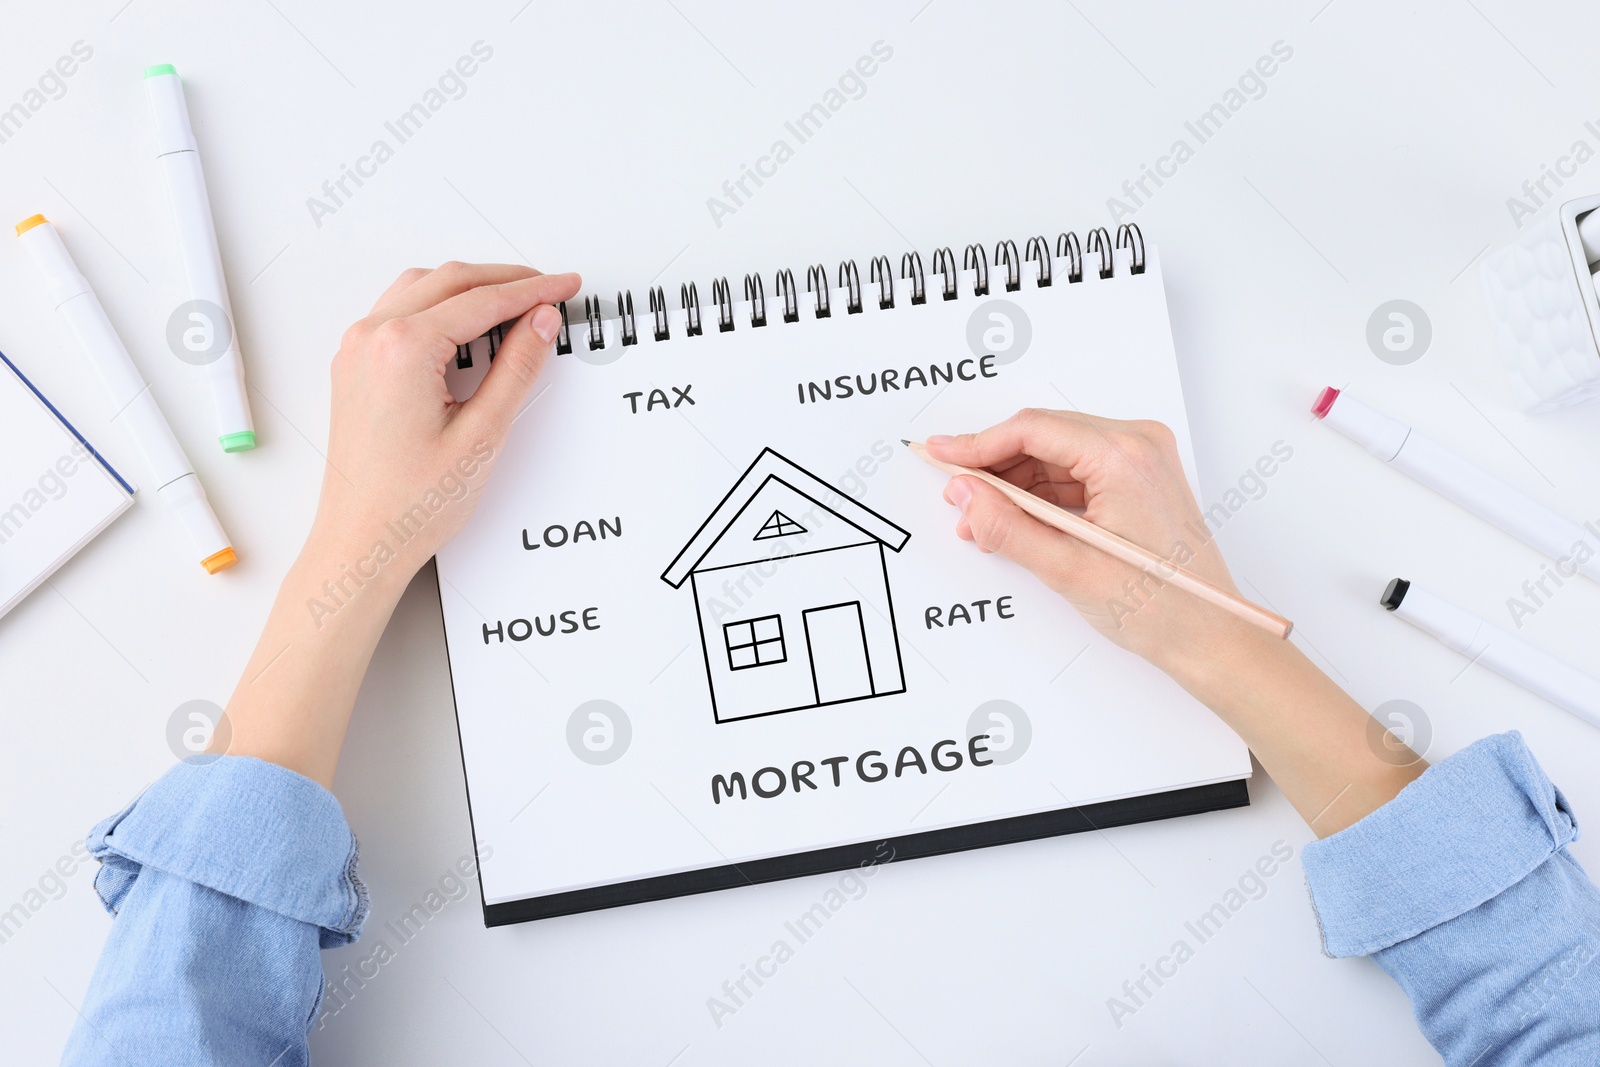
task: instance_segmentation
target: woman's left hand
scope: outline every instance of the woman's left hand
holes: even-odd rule
[[[450,263],[435,269],[406,270],[375,303],[370,313],[347,329],[333,362],[330,441],[314,536],[332,540],[351,552],[365,552],[378,542],[387,543],[409,575],[461,530],[476,504],[489,471],[549,354],[561,320],[555,305],[577,295],[581,279],[574,273],[547,275],[520,265]],[[512,320],[486,377],[469,401],[455,402],[445,384],[445,370],[457,349],[498,324]],[[401,544],[393,529],[401,529],[408,538]]]

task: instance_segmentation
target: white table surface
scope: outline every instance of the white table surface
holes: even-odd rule
[[[1367,708],[1403,698],[1424,708],[1435,760],[1488,733],[1519,728],[1581,816],[1600,817],[1600,734],[1386,615],[1375,602],[1387,579],[1403,574],[1499,621],[1541,557],[1409,483],[1306,414],[1321,385],[1346,385],[1574,518],[1600,519],[1594,406],[1533,418],[1514,410],[1488,331],[1474,263],[1517,233],[1506,201],[1581,138],[1597,147],[1600,16],[1592,4],[1350,0],[1192,5],[1032,4],[980,14],[955,0],[717,6],[703,0],[597,5],[502,0],[374,5],[100,0],[14,6],[0,48],[0,108],[82,39],[93,57],[0,148],[2,222],[42,211],[57,222],[185,443],[244,559],[223,577],[206,577],[149,496],[0,624],[0,909],[12,908],[84,832],[170,765],[166,723],[185,700],[225,702],[314,509],[327,426],[326,365],[342,331],[403,267],[457,258],[579,269],[600,294],[772,269],[1110,224],[1106,199],[1160,155],[1280,39],[1294,55],[1133,217],[1163,252],[1173,323],[1208,505],[1281,439],[1294,456],[1219,535],[1246,588],[1297,621],[1296,640]],[[1401,993],[1373,962],[1323,958],[1297,859],[1309,831],[1260,772],[1247,809],[889,866],[720,1028],[706,1006],[834,882],[827,876],[485,931],[474,896],[445,909],[312,1038],[320,1062],[713,1064],[854,1061],[901,1064],[1435,1063]],[[361,839],[374,931],[411,908],[471,846],[436,592],[426,570],[401,602],[361,692],[336,791]],[[244,456],[219,453],[202,384],[163,345],[166,314],[184,297],[140,79],[143,66],[167,60],[185,76],[231,282],[262,446]],[[108,927],[84,867],[0,944],[0,1026],[13,1063],[52,1061],[68,1034]],[[18,247],[0,246],[1,345],[118,465],[143,473]],[[480,39],[493,57],[347,204],[316,226],[305,203]],[[1297,858],[1119,1028],[1106,1005],[1280,839]],[[705,204],[880,39],[894,56],[751,200],[718,226]],[[1594,662],[1600,587],[1573,581],[1524,623],[1526,636],[1574,662]],[[1435,336],[1419,362],[1389,366],[1367,349],[1367,317],[1395,297],[1424,307]],[[375,935],[323,958],[331,977],[372,953]],[[1586,163],[1558,200],[1600,188],[1599,160]],[[1600,869],[1600,845],[1585,837],[1573,852]]]

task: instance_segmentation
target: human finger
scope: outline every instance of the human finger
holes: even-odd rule
[[[453,345],[465,344],[487,332],[492,326],[521,317],[540,304],[554,305],[570,299],[577,294],[582,281],[576,273],[532,276],[497,284],[481,285],[451,297],[410,317],[417,323],[447,338]]]
[[[404,317],[418,314],[459,295],[480,287],[507,283],[541,276],[541,272],[521,264],[479,264],[451,261],[442,264],[393,294],[382,311],[383,317]]]
[[[979,432],[949,436],[938,435],[927,438],[925,445],[933,458],[966,466],[987,467],[1012,463],[1020,457],[1035,457],[1069,472],[1086,460],[1101,457],[1106,447],[1106,428],[1115,422],[1080,413],[1034,409],[1023,409],[1004,421]]]
[[[379,297],[374,303],[369,313],[372,317],[387,317],[384,313],[387,304],[399,294],[421,279],[431,273],[431,268],[412,267],[402,272],[396,279]]]

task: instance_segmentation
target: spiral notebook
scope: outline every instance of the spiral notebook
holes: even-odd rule
[[[133,490],[7,356],[0,352],[0,615],[2,617],[133,504]]]
[[[1192,479],[1192,456],[1156,250],[1133,228],[998,244],[890,258],[712,281],[703,304],[698,285],[572,303],[552,359],[506,444],[472,522],[437,558],[437,572],[486,921],[489,926],[1246,804],[1250,761],[1243,743],[1160,672],[1103,639],[1028,572],[957,539],[941,476],[904,450],[899,439],[983,428],[1028,405],[1162,420],[1174,429]],[[460,348],[446,380],[463,399],[489,369],[502,330]]]

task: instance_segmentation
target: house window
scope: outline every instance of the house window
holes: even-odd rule
[[[786,653],[780,617],[775,614],[750,620],[724,625],[724,636],[730,669],[737,670],[786,662]]]
[[[754,536],[752,540],[757,540],[788,536],[806,532],[805,528],[780,510],[774,510]]]

